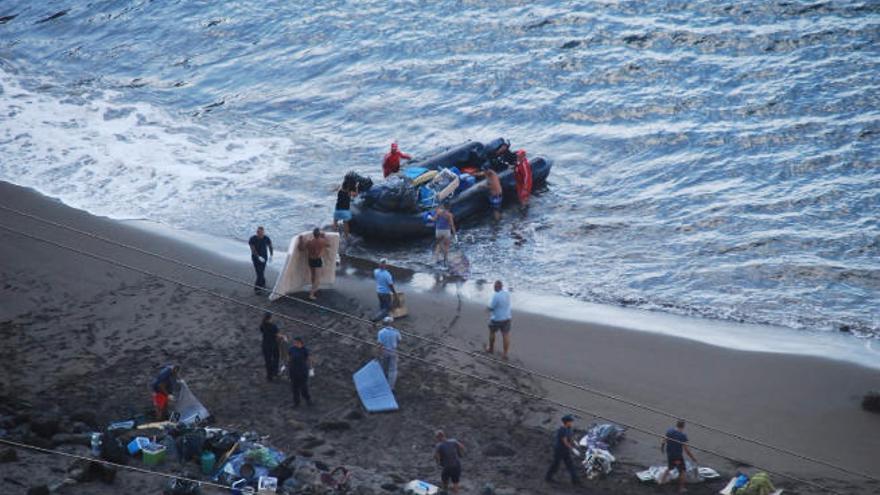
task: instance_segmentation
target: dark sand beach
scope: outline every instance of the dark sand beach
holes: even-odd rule
[[[527,375],[494,362],[405,337],[401,349],[448,369],[403,358],[397,390],[400,412],[376,415],[361,414],[350,375],[373,356],[374,347],[284,319],[281,314],[360,339],[373,340],[375,327],[288,299],[271,304],[249,288],[0,210],[0,225],[41,237],[156,274],[146,275],[6,231],[0,237],[0,333],[0,402],[6,410],[31,415],[53,410],[68,414],[90,410],[102,424],[149,408],[148,384],[157,367],[169,362],[181,363],[186,381],[223,427],[261,432],[279,449],[334,466],[352,467],[358,493],[387,493],[416,477],[437,483],[440,474],[431,457],[433,431],[441,427],[465,444],[463,493],[477,493],[488,482],[505,494],[599,493],[616,494],[673,493],[673,488],[639,484],[633,473],[664,462],[658,439],[633,430],[615,451],[619,459],[611,476],[572,489],[561,471],[554,486],[541,480],[550,458],[551,435],[565,409],[533,398],[540,395],[661,434],[675,420]],[[519,312],[515,309],[511,362],[793,451],[879,477],[880,418],[859,408],[861,395],[880,384],[879,371],[827,359],[737,351],[670,337]],[[70,208],[30,190],[0,182],[0,204],[244,280],[252,280],[252,268],[182,242]],[[316,357],[315,408],[293,410],[288,382],[265,382],[257,328],[263,307],[279,312],[279,324],[286,335],[303,335]],[[485,309],[479,304],[429,292],[408,292],[410,316],[399,321],[399,328],[476,352],[485,340]],[[877,493],[880,486],[865,479],[691,425],[687,429],[693,445],[851,494]],[[0,493],[26,493],[26,487],[59,479],[69,460],[20,450],[17,461],[0,464]],[[376,307],[370,281],[356,276],[342,276],[335,290],[321,291],[320,303],[359,316],[370,316]],[[64,493],[159,493],[163,480],[148,475],[121,472],[114,486],[91,483],[66,487]],[[739,463],[695,450],[702,463],[730,476]],[[774,475],[773,480],[788,493],[825,493],[815,487]],[[519,389],[524,395],[460,376],[456,369]],[[717,493],[724,481],[692,486],[690,493]],[[222,297],[178,285],[162,276],[217,293]],[[575,427],[584,428],[595,418],[580,413]],[[25,439],[43,446],[47,441],[32,433]],[[57,448],[85,453],[87,448],[64,445]]]

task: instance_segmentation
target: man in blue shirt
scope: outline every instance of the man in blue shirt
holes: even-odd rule
[[[659,484],[664,484],[670,472],[674,469],[678,471],[678,485],[680,494],[686,492],[685,486],[686,476],[686,468],[683,453],[686,453],[695,464],[697,461],[687,446],[688,438],[684,432],[685,424],[685,420],[678,420],[675,428],[670,428],[661,442],[661,452],[666,451],[668,463],[668,468],[661,477]]]
[[[391,316],[387,316],[383,319],[384,327],[377,333],[377,339],[379,346],[379,358],[391,389],[394,390],[398,374],[398,355],[397,350],[401,339],[401,335],[399,331],[391,326],[393,319]]]
[[[576,485],[580,485],[571,455],[571,452],[574,447],[573,432],[573,424],[574,418],[570,415],[566,415],[562,417],[563,425],[556,431],[554,443],[554,454],[553,461],[545,476],[545,481],[549,482],[553,482],[553,477],[558,469],[561,462],[564,463],[567,470],[571,476],[572,484]]]
[[[489,342],[485,349],[489,353],[494,353],[495,336],[496,332],[501,332],[503,341],[503,348],[502,359],[507,360],[510,343],[510,339],[509,335],[511,327],[511,302],[510,293],[506,290],[504,290],[502,281],[497,280],[494,285],[494,293],[487,309],[491,314],[488,326],[489,330]]]
[[[376,283],[376,289],[379,302],[379,307],[380,311],[378,317],[374,321],[389,315],[391,308],[392,298],[392,294],[396,297],[397,295],[392,276],[387,269],[387,260],[384,258],[380,260],[379,267],[374,270],[374,276]]]

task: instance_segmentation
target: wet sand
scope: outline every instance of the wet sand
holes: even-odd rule
[[[399,485],[415,477],[437,482],[438,474],[430,455],[433,429],[443,428],[469,446],[464,468],[465,493],[475,493],[487,482],[515,493],[654,493],[672,490],[639,485],[632,473],[646,466],[664,462],[655,438],[633,431],[615,452],[620,457],[612,476],[576,491],[565,483],[549,486],[540,481],[550,454],[550,438],[561,409],[404,358],[397,392],[403,409],[399,413],[361,416],[350,374],[373,356],[373,348],[290,322],[279,322],[286,335],[303,334],[318,360],[313,388],[318,405],[313,409],[293,410],[286,382],[266,384],[259,347],[257,310],[3,231],[0,252],[3,279],[0,310],[1,397],[27,400],[36,408],[93,409],[102,421],[114,420],[150,406],[146,387],[156,367],[170,361],[182,363],[186,380],[224,427],[268,433],[275,447],[334,465],[354,466],[363,486]],[[880,417],[860,410],[860,395],[880,384],[878,371],[824,359],[736,351],[649,333],[555,319],[514,311],[512,362],[786,448],[880,476],[875,459],[880,447]],[[155,234],[72,209],[28,190],[1,183],[0,203],[245,280],[252,280],[251,267]],[[661,433],[673,420],[530,377],[494,363],[405,338],[402,349],[451,368],[462,370]],[[92,252],[261,307],[271,305],[245,287],[0,211],[0,224]],[[398,322],[401,329],[477,351],[485,340],[485,310],[479,305],[437,293],[408,291],[411,316]],[[875,493],[878,485],[691,426],[687,429],[694,445],[709,447],[734,457],[834,487],[845,493]],[[367,317],[376,307],[371,283],[355,275],[340,278],[337,290],[321,292],[320,303]],[[271,304],[272,310],[363,339],[373,340],[375,328],[288,300]],[[58,459],[36,464],[38,457],[27,453],[20,462],[0,466],[7,477],[52,476],[45,468]],[[729,475],[735,463],[697,452],[703,463]],[[776,476],[773,480],[792,493],[822,493]],[[67,488],[70,493],[114,493],[113,487],[86,485]],[[694,487],[692,493],[717,493],[718,483]],[[145,490],[161,486],[161,481],[137,476]],[[0,490],[16,494],[22,488],[3,479]],[[345,424],[342,430],[326,429],[328,420]],[[593,418],[582,414],[576,426],[585,427]]]

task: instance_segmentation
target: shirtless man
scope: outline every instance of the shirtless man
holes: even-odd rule
[[[497,221],[501,219],[501,210],[503,193],[498,174],[493,169],[487,169],[485,173],[486,179],[486,186],[489,190],[489,194],[488,198],[491,210],[492,210],[494,219]]]
[[[319,270],[323,265],[322,257],[329,244],[320,229],[316,227],[313,231],[313,238],[303,242],[303,238],[300,238],[298,249],[302,250],[307,252],[311,278],[311,290],[308,298],[316,301],[319,284]]]

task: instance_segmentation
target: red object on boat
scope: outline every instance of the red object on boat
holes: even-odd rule
[[[532,171],[531,166],[526,156],[526,151],[521,149],[516,152],[517,162],[514,172],[515,176],[517,197],[522,205],[527,205],[530,194],[532,190]]]

